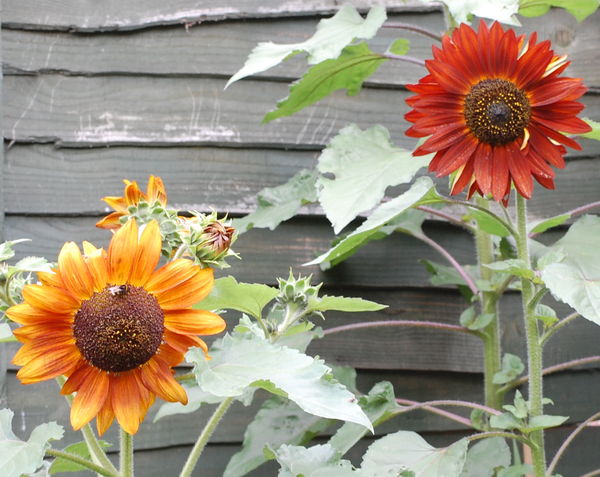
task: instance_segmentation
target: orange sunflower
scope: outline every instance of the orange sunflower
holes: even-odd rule
[[[155,270],[160,257],[161,238],[157,222],[147,224],[140,236],[136,220],[130,220],[114,234],[107,252],[84,242],[84,255],[74,242],[65,243],[59,255],[55,273],[37,273],[41,284],[28,285],[23,289],[24,303],[12,307],[5,312],[13,320],[23,326],[13,332],[22,345],[12,362],[22,367],[16,376],[26,385],[64,375],[68,378],[60,393],[65,394],[77,393],[73,401],[70,415],[73,428],[77,430],[96,417],[99,435],[107,430],[115,417],[126,432],[134,435],[156,395],[166,401],[187,403],[187,396],[181,385],[174,379],[172,368],[182,362],[188,349],[195,345],[207,350],[206,344],[196,335],[213,335],[225,329],[225,322],[215,313],[189,308],[208,295],[213,285],[213,271],[208,268],[201,269],[188,259],[178,259]]]
[[[120,218],[127,215],[129,206],[136,206],[142,201],[149,203],[160,202],[164,207],[167,203],[167,195],[161,178],[156,176],[151,175],[149,179],[146,194],[140,190],[136,181],[124,180],[125,186],[123,197],[108,196],[101,199],[116,211],[111,213],[96,223],[97,227],[105,229],[119,229],[122,225]]]
[[[554,171],[551,166],[564,168],[565,146],[581,149],[578,143],[562,133],[581,134],[591,130],[590,126],[576,116],[585,107],[577,101],[587,90],[579,78],[559,77],[569,63],[564,56],[555,56],[548,41],[537,43],[537,36],[534,32],[528,41],[495,23],[490,28],[481,20],[478,33],[464,23],[443,39],[441,49],[433,47],[433,59],[425,61],[429,73],[416,84],[406,86],[416,94],[406,100],[413,109],[405,117],[412,125],[405,134],[414,137],[430,137],[414,151],[414,155],[435,154],[428,168],[440,178],[454,172],[451,194],[457,194],[469,185],[469,198],[475,191],[483,195],[491,194],[496,201],[507,200],[512,183],[522,197],[531,198],[534,177],[545,188],[554,189]]]

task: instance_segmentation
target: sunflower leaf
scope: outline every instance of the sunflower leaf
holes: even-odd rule
[[[301,206],[312,202],[316,202],[317,198],[315,186],[317,175],[316,171],[302,170],[297,173],[286,183],[276,187],[263,189],[258,195],[258,206],[256,210],[242,218],[233,220],[233,225],[239,233],[243,233],[252,228],[267,228],[274,230],[279,224],[295,215]]]
[[[5,261],[11,258],[15,255],[13,248],[14,245],[21,242],[29,241],[29,239],[16,239],[18,240],[7,241],[0,244],[0,261]]]
[[[388,307],[384,305],[375,302],[354,297],[344,297],[323,295],[322,297],[310,297],[306,312],[318,311],[322,312],[332,310],[348,312],[377,311]]]
[[[261,317],[263,308],[276,297],[279,291],[275,288],[261,284],[252,284],[237,282],[232,276],[216,279],[210,295],[196,305],[195,308],[211,310],[232,309],[246,313],[256,318]]]
[[[363,458],[361,469],[365,477],[373,477],[385,475],[397,475],[402,471],[409,470],[419,477],[453,477],[459,475],[464,468],[467,452],[468,442],[465,438],[458,441],[446,448],[434,448],[415,432],[405,431],[399,431],[381,438],[369,447]]]
[[[595,121],[588,118],[584,118],[584,121],[588,123],[592,128],[592,131],[582,134],[581,136],[586,138],[593,139],[600,141],[600,122]]]
[[[586,215],[573,224],[565,235],[553,245],[552,249],[562,252],[565,256],[561,263],[551,263],[545,266],[541,272],[542,279],[555,298],[569,305],[588,320],[600,325],[600,250],[597,245],[597,239],[600,234],[600,218],[592,215]]]
[[[338,475],[356,475],[352,470],[352,464],[348,461],[340,461],[336,450],[326,443],[322,445],[317,445],[307,448],[296,446],[283,445],[276,450],[271,449],[271,453],[281,466],[278,477],[295,477],[299,476],[308,477],[312,477],[316,475],[326,475],[334,477],[338,477]],[[338,474],[337,472],[341,469],[351,473]]]
[[[263,451],[265,444],[277,449],[281,444],[302,445],[308,442],[315,436],[326,430],[334,422],[303,412],[294,402],[275,396],[265,402],[245,431],[242,449],[231,458],[224,472],[223,477],[241,477],[267,461]]]
[[[544,15],[549,11],[551,7],[558,7],[563,8],[574,16],[580,22],[596,11],[600,5],[600,0],[522,0],[518,13],[523,16],[528,17],[534,17]]]
[[[551,228],[561,225],[568,220],[571,216],[571,214],[563,214],[548,218],[534,224],[533,223],[529,233],[536,234],[542,233]]]
[[[357,400],[350,391],[331,376],[331,369],[325,365],[322,360],[315,359],[294,349],[272,343],[250,333],[227,335],[212,345],[210,362],[206,360],[201,350],[194,349],[187,353],[187,360],[196,364],[195,371],[199,385],[203,390],[216,396],[229,397],[236,397],[253,388],[262,388],[274,394],[286,397],[294,402],[306,412],[326,418],[343,420],[358,423],[372,430],[371,422],[357,403]]]
[[[357,229],[339,241],[333,248],[305,265],[322,264],[322,268],[327,268],[347,258],[367,242],[390,234],[399,226],[394,221],[402,222],[402,214],[432,190],[434,186],[432,181],[429,177],[425,176],[417,179],[408,191],[393,199],[380,205],[373,212]],[[389,231],[385,228],[389,224]]]
[[[345,89],[350,97],[358,94],[364,81],[376,71],[383,62],[388,61],[382,55],[372,52],[366,43],[346,47],[338,58],[326,60],[310,68],[302,78],[291,85],[289,96],[278,103],[276,109],[266,114],[262,123],[267,123],[278,118],[292,115],[308,106],[318,102],[336,90]]]
[[[336,177],[332,179],[322,175],[318,178],[317,185],[319,201],[337,234],[359,214],[376,206],[384,196],[387,187],[411,182],[418,170],[427,165],[431,157],[413,157],[410,151],[394,147],[391,142],[388,130],[381,126],[375,126],[363,131],[354,123],[342,129],[330,142],[319,158],[317,168],[321,174],[332,174]]]
[[[355,8],[349,5],[344,5],[332,18],[321,20],[317,26],[316,33],[305,42],[293,44],[277,44],[270,42],[259,43],[250,54],[243,67],[229,79],[225,87],[245,77],[256,74],[271,68],[286,59],[301,52],[308,53],[308,64],[316,64],[328,59],[337,58],[345,46],[351,43],[355,38],[368,39],[373,37],[386,19],[385,9],[380,6],[373,7],[369,12],[366,19],[362,18]]]
[[[32,473],[42,466],[46,449],[49,448],[48,442],[52,440],[58,440],[62,438],[64,433],[63,427],[53,422],[42,424],[33,429],[28,440],[24,441],[20,440],[12,431],[12,420],[14,415],[13,411],[3,408],[0,412],[0,467],[3,477],[18,477],[24,474]]]
[[[86,471],[88,468],[68,460],[57,457],[52,463],[48,471],[50,475],[62,472],[69,472]],[[68,453],[73,454],[88,460],[91,460],[91,456],[86,441],[75,443],[66,447],[63,451]],[[104,449],[111,447],[112,444],[99,439],[98,444]]]
[[[450,13],[457,23],[469,23],[473,15],[480,17],[499,21],[499,22],[516,26],[521,26],[515,15],[519,10],[519,0],[441,0],[447,6]]]
[[[493,477],[495,474],[495,469],[508,467],[511,462],[511,452],[504,438],[498,437],[493,437],[482,440],[471,447],[468,451],[464,469],[459,477]]]

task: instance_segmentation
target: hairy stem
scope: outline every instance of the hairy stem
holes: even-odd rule
[[[324,331],[324,335],[329,335],[341,332],[361,329],[375,327],[392,327],[396,326],[405,327],[418,327],[435,329],[447,331],[452,331],[476,335],[480,337],[480,333],[461,326],[437,322],[422,321],[414,320],[386,320],[382,321],[376,321],[356,323],[330,328]]]
[[[529,446],[531,443],[526,437],[508,432],[496,431],[491,431],[487,432],[483,432],[466,437],[470,442],[491,437],[502,437],[512,439],[521,442]]]
[[[395,22],[387,22],[382,25],[383,28],[389,28],[402,29],[414,32],[431,38],[441,42],[442,38],[441,36],[429,30],[411,24]]]
[[[498,390],[499,386],[493,382],[494,375],[501,369],[501,348],[498,309],[498,293],[492,292],[481,292],[481,310],[483,314],[491,314],[495,316],[484,330],[484,392],[486,405],[499,410],[502,404],[502,397]],[[493,244],[491,235],[477,227],[475,235],[478,262],[481,278],[487,281],[491,281],[493,272],[486,265],[495,261]],[[483,210],[488,210],[489,205],[487,199],[477,198],[477,205]]]
[[[579,207],[571,210],[565,213],[571,215],[571,217],[575,217],[576,216],[581,215],[595,208],[596,208],[600,207],[600,201],[596,201],[596,202],[589,203]]]
[[[425,67],[425,63],[423,60],[409,56],[403,55],[397,55],[390,53],[386,53],[381,55],[381,57],[388,59],[402,61],[414,64]]]
[[[563,442],[560,447],[557,451],[549,465],[547,471],[547,475],[552,475],[560,459],[568,447],[578,434],[583,431],[588,424],[596,419],[600,418],[600,411],[587,419],[576,427],[571,433]]]
[[[438,406],[448,406],[461,407],[473,409],[480,410],[493,415],[497,415],[501,414],[501,412],[493,408],[487,406],[472,402],[459,400],[435,400],[433,401],[421,402],[414,404],[395,412],[396,415],[400,414],[425,407]]]
[[[122,477],[134,477],[133,452],[133,436],[121,428],[120,429],[120,473]]]
[[[180,477],[190,477],[202,452],[220,421],[235,399],[231,397],[221,402],[212,415],[202,431],[190,453],[186,462],[180,474]]]
[[[521,278],[523,311],[526,333],[528,364],[529,400],[529,408],[531,418],[543,415],[543,387],[542,364],[542,348],[539,337],[538,322],[530,305],[535,293],[534,287],[531,281]],[[518,258],[522,260],[529,269],[531,267],[528,244],[527,223],[527,207],[526,200],[520,194],[516,194],[518,229],[517,244]],[[534,473],[536,477],[545,477],[546,463],[543,430],[535,430],[530,435]]]
[[[120,477],[118,472],[107,469],[95,463],[88,460],[77,455],[66,452],[53,449],[48,449],[44,452],[49,456],[59,458],[75,463],[88,469],[100,475],[107,477]]]
[[[422,406],[420,402],[400,398],[396,398],[396,402],[401,405],[412,406],[419,406],[418,408],[449,419],[462,424],[468,427],[472,427],[470,419],[461,416],[433,406],[428,405]],[[418,409],[416,407],[412,409]]]
[[[463,221],[459,218],[447,213],[440,210],[425,206],[416,206],[415,209],[420,210],[427,213],[431,215],[437,216],[444,219],[449,222],[459,226],[468,230],[474,233],[476,228]]]

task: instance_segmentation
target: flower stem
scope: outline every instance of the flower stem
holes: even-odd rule
[[[380,56],[387,59],[403,61],[425,67],[425,63],[423,60],[409,56],[405,55],[398,55],[390,53],[385,53],[387,54],[383,54]]]
[[[396,402],[401,405],[412,406],[416,406],[418,405],[420,409],[430,412],[449,419],[462,424],[469,428],[472,427],[471,420],[454,413],[449,412],[445,410],[429,405],[425,405],[421,406],[419,402],[401,398],[396,398]],[[417,409],[416,407],[413,409]]]
[[[472,402],[459,400],[433,400],[435,401],[419,402],[394,412],[394,414],[397,415],[424,407],[439,406],[447,406],[462,407],[472,409],[480,410],[489,414],[496,415],[502,414],[501,412],[493,408]]]
[[[100,445],[89,423],[81,427],[81,431],[91,456],[93,462],[99,465],[115,474],[119,474],[116,468],[110,460]],[[61,389],[67,379],[64,376],[57,376],[56,381]],[[71,407],[73,399],[73,395],[65,395],[65,398]]]
[[[527,445],[530,445],[530,441],[526,437],[508,432],[498,431],[487,431],[489,432],[484,432],[472,435],[467,437],[470,442],[491,437],[502,437],[516,440],[521,442]]]
[[[480,333],[462,326],[436,322],[413,320],[384,320],[380,321],[361,322],[330,328],[324,331],[324,335],[329,335],[341,332],[376,327],[390,327],[399,326],[428,328],[446,331],[453,331],[480,336]]]
[[[234,401],[234,397],[230,397],[222,401],[216,409],[203,429],[190,453],[186,462],[180,473],[180,477],[191,477],[193,471],[200,456],[213,433],[222,418]]]
[[[441,42],[441,36],[429,30],[411,24],[394,22],[387,22],[382,25],[383,28],[388,28],[403,29],[417,33],[431,38]]]
[[[77,455],[66,452],[53,449],[48,449],[45,451],[46,455],[67,460],[87,468],[96,473],[97,474],[107,477],[120,477],[118,472],[107,469],[103,467]]]
[[[543,414],[543,386],[542,363],[542,347],[540,343],[538,324],[530,305],[535,293],[533,283],[527,279],[521,278],[523,311],[526,334],[528,362],[529,404],[530,419]],[[518,225],[517,246],[518,258],[522,260],[529,269],[531,267],[528,244],[527,223],[527,208],[526,199],[519,194],[516,194],[517,216]],[[546,465],[543,430],[536,430],[530,434],[534,476],[539,477],[545,477]]]
[[[502,404],[502,396],[498,391],[499,386],[493,382],[494,375],[501,369],[501,346],[497,303],[498,299],[498,293],[494,291],[481,293],[481,310],[483,314],[491,314],[495,316],[484,330],[485,336],[483,341],[484,347],[484,392],[486,405],[498,410]],[[481,278],[487,281],[491,281],[493,272],[485,265],[493,262],[495,258],[492,237],[486,232],[477,227],[475,235],[478,262]],[[488,200],[478,197],[477,204],[481,209],[488,210]]]
[[[121,477],[134,477],[133,452],[133,436],[121,428],[120,429],[120,471]]]

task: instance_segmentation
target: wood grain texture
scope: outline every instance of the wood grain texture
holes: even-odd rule
[[[6,0],[3,9],[3,23],[5,27],[88,32],[93,31],[128,30],[163,25],[200,23],[206,21],[210,21],[245,18],[256,18],[332,14],[340,8],[339,2],[332,0],[265,0],[228,0],[225,5],[218,5],[208,0],[178,0],[174,2],[165,3],[158,0],[132,0],[125,5],[117,0],[107,0],[100,5],[92,0]],[[424,2],[417,0],[386,0],[386,3],[376,0],[353,0],[352,5],[361,10],[368,10],[371,6],[384,3],[387,9],[393,11],[424,11],[439,10],[439,4]]]
[[[363,128],[380,123],[390,130],[392,140],[399,146],[413,148],[416,141],[403,135],[408,123],[401,118],[409,109],[404,101],[408,91],[365,88],[358,96],[350,97],[339,91],[317,104],[291,117],[282,118],[265,125],[261,124],[262,116],[274,106],[274,99],[287,96],[287,84],[258,81],[244,81],[223,92],[224,80],[211,79],[140,77],[68,77],[57,75],[35,76],[8,76],[4,78],[4,135],[7,140],[21,142],[57,142],[63,146],[84,147],[118,145],[205,145],[267,147],[301,149],[320,149],[343,127],[353,121]],[[582,99],[587,106],[585,114],[591,117],[600,117],[600,95],[588,94]],[[588,146],[577,154],[588,156],[600,152],[598,141],[589,141]]]
[[[281,18],[264,20],[205,23],[186,29],[181,25],[135,32],[88,35],[67,33],[5,29],[3,33],[3,66],[6,74],[49,72],[90,75],[113,74],[188,75],[231,75],[241,68],[252,48],[259,42],[294,43],[304,41],[314,33],[317,18]],[[564,9],[555,9],[543,17],[522,19],[523,27],[519,32],[530,33],[537,30],[540,39],[549,39],[558,54],[567,54],[572,63],[567,71],[568,75],[583,78],[588,86],[600,87],[600,72],[597,66],[599,52],[595,47],[600,41],[600,11],[580,24]],[[369,43],[373,51],[384,52],[394,39],[404,37],[410,39],[410,55],[419,58],[431,58],[432,39],[400,29],[383,28]],[[367,84],[400,85],[416,81],[425,73],[422,67],[397,61],[389,61],[368,80]],[[441,12],[390,14],[388,21],[413,24],[441,34],[445,29]],[[263,77],[294,79],[306,72],[307,65],[303,55],[299,55],[259,75]]]
[[[300,169],[314,167],[319,153],[314,151],[283,151],[275,149],[248,149],[205,147],[118,147],[85,149],[81,148],[58,148],[48,145],[15,145],[7,151],[4,173],[2,178],[6,212],[10,214],[78,214],[101,215],[107,211],[107,205],[99,199],[105,196],[119,196],[123,194],[123,179],[136,180],[144,190],[150,174],[161,176],[167,188],[170,204],[181,210],[215,210],[237,214],[246,214],[256,209],[256,194],[264,188],[283,184]],[[566,169],[556,171],[556,190],[547,190],[537,184],[528,211],[535,217],[551,216],[597,200],[600,183],[599,158],[569,160]],[[447,194],[447,178],[435,179],[438,191]],[[302,214],[321,215],[322,211],[318,207],[303,208]],[[390,195],[404,191],[404,186],[389,191]],[[419,175],[428,174],[424,169]]]

